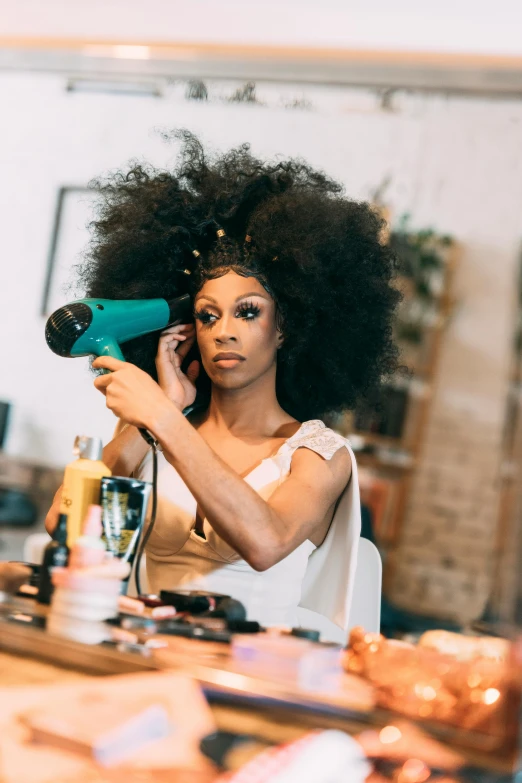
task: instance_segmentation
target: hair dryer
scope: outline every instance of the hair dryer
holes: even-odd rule
[[[45,336],[47,344],[54,353],[64,357],[78,357],[90,355],[100,356],[107,355],[125,361],[120,344],[151,332],[162,330],[169,326],[190,322],[192,318],[192,309],[190,296],[186,294],[174,299],[129,300],[85,299],[75,301],[60,308],[51,315],[46,323]]]
[[[171,300],[166,300],[161,298],[148,300],[113,300],[89,298],[75,301],[60,308],[51,315],[46,323],[45,334],[46,342],[53,352],[64,357],[78,357],[90,355],[101,356],[107,355],[125,361],[120,344],[148,333],[161,330],[167,327],[181,323],[189,323],[192,319],[192,308],[190,295],[186,294]],[[153,437],[144,429],[139,430],[149,444],[155,443]]]

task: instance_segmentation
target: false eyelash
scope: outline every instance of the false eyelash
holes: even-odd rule
[[[262,309],[251,301],[243,301],[238,307],[236,313],[241,316],[248,314],[251,314],[255,319],[260,313]],[[213,316],[215,319],[215,314],[205,308],[194,312],[194,318],[204,325],[209,325],[214,323]]]
[[[237,312],[240,314],[251,313],[256,317],[260,314],[261,310],[259,306],[250,301],[246,301],[241,303],[237,309]]]
[[[212,323],[211,319],[214,314],[209,311],[203,308],[202,310],[194,312],[194,318],[199,321],[203,324],[208,325],[206,324]]]

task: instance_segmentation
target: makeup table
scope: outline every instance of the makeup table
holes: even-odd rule
[[[107,675],[164,670],[175,670],[195,679],[199,682],[211,706],[219,730],[252,734],[269,743],[291,741],[313,728],[336,728],[354,734],[366,728],[382,728],[396,717],[365,702],[369,691],[361,680],[361,689],[355,689],[353,698],[326,697],[319,693],[304,693],[279,681],[272,682],[236,671],[219,651],[224,645],[177,638],[168,650],[153,651],[150,657],[120,651],[104,645],[90,646],[69,640],[53,637],[40,629],[7,622],[0,617],[0,686],[60,683]],[[478,747],[458,748],[469,764],[491,771],[491,781],[508,781],[506,775],[512,768],[513,760],[486,753]],[[455,732],[444,728],[436,737],[450,746],[455,746]]]

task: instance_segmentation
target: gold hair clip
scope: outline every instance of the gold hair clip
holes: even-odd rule
[[[186,269],[183,270],[183,272],[185,275],[189,275],[191,274],[191,270],[190,270],[186,268]]]
[[[199,258],[200,257],[200,253],[197,249],[193,249],[195,250],[192,250],[192,254],[195,258]]]
[[[245,241],[246,243],[250,243],[252,241],[252,237],[251,236],[247,234],[245,237]]]
[[[217,229],[217,237],[220,238],[224,237],[225,236],[225,232],[223,229],[219,229],[218,231]]]
[[[277,255],[273,257],[272,261],[276,261],[278,260],[278,256]]]

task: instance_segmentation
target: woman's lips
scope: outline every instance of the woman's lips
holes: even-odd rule
[[[214,356],[213,362],[219,367],[223,369],[229,369],[234,367],[246,359],[242,356],[234,353],[221,353]]]

